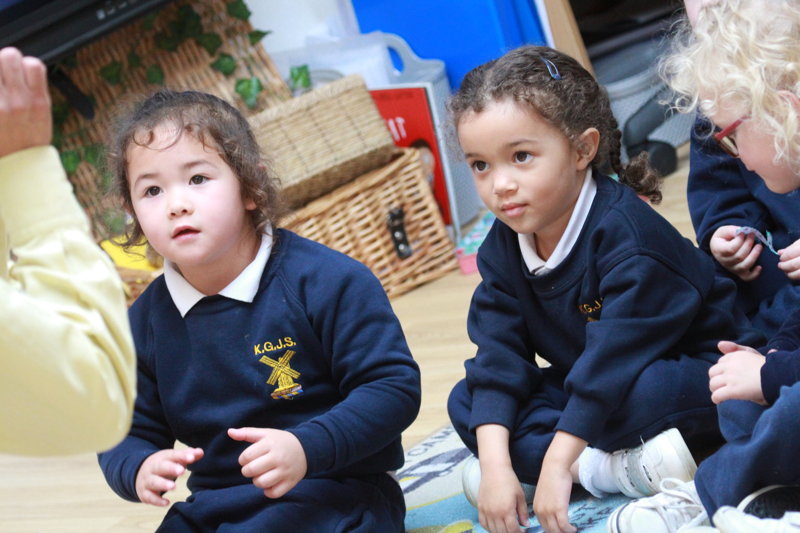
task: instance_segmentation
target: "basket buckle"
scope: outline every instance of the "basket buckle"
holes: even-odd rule
[[[404,212],[401,207],[397,207],[390,210],[387,217],[387,225],[397,254],[400,259],[405,259],[411,256],[413,252],[408,240],[404,222]]]

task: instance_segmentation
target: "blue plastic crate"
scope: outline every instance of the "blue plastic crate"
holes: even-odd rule
[[[456,88],[469,70],[523,44],[546,44],[539,17],[533,0],[352,0],[353,5],[362,33],[378,30],[400,35],[420,57],[440,59],[445,62],[447,74],[451,87]]]

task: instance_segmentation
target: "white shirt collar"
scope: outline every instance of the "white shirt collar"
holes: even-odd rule
[[[587,171],[580,193],[565,231],[548,260],[543,260],[536,251],[534,234],[518,234],[519,244],[523,259],[530,273],[536,276],[546,274],[558,266],[569,254],[576,243],[588,215],[597,190],[596,182],[592,178],[591,166]]]
[[[273,239],[270,226],[262,236],[259,249],[253,261],[229,284],[218,293],[225,297],[249,303],[253,301],[258,290],[262,275],[270,256]],[[207,295],[203,294],[190,284],[180,273],[171,261],[165,260],[164,271],[165,280],[169,293],[183,318],[195,304]]]

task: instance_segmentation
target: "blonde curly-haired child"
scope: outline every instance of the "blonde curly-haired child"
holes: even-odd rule
[[[719,344],[724,355],[709,373],[713,401],[718,404],[720,429],[728,442],[699,465],[694,482],[663,481],[661,494],[637,500],[617,509],[608,520],[609,532],[688,532],[692,526],[708,526],[710,516],[718,530],[727,533],[750,531],[769,532],[800,530],[800,503],[800,472],[797,417],[800,401],[800,311],[795,311],[765,346],[757,350],[725,341]],[[722,2],[691,2],[697,9],[693,29],[687,24],[676,38],[673,51],[664,61],[663,71],[668,82],[682,96],[678,104],[683,112],[699,111],[717,127],[708,135],[760,177],[768,189],[776,194],[795,194],[800,185],[800,3],[796,0],[726,0]],[[788,247],[781,255],[782,270],[795,272],[800,265],[800,254]]]

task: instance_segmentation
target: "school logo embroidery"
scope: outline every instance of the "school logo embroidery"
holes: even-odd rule
[[[296,352],[287,349],[282,356],[276,360],[264,355],[258,361],[269,366],[273,369],[267,381],[268,385],[278,385],[276,389],[270,394],[273,399],[286,399],[290,400],[303,392],[302,385],[293,380],[300,378],[301,373],[291,368],[290,362]]]
[[[578,309],[585,317],[587,322],[597,321],[599,317],[602,306],[603,299],[599,298],[590,303],[578,304]]]

